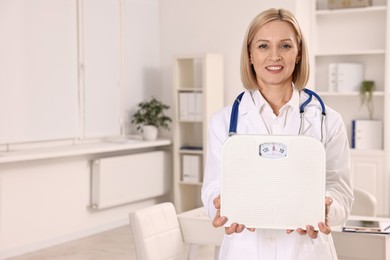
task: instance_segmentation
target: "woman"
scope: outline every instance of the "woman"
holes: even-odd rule
[[[311,226],[290,230],[246,229],[244,223],[234,223],[225,228],[225,234],[220,253],[220,259],[284,259],[321,259],[328,260],[337,258],[331,235],[331,226],[344,224],[349,214],[353,200],[353,196],[350,178],[349,157],[349,146],[345,126],[340,115],[328,107],[325,125],[321,123],[321,113],[318,102],[313,100],[306,108],[304,129],[300,129],[300,120],[299,105],[308,98],[302,90],[307,82],[309,74],[307,47],[298,23],[292,14],[286,10],[269,9],[260,14],[251,22],[244,40],[241,57],[241,79],[246,90],[240,103],[237,130],[237,134],[271,134],[296,135],[300,133],[316,138],[323,142],[326,152],[326,196],[325,200],[326,210],[325,223],[318,223],[318,232]],[[212,116],[209,127],[207,159],[204,182],[202,189],[202,201],[215,227],[222,227],[227,221],[226,216],[220,216],[220,210],[221,148],[228,135],[231,107],[227,107]]]

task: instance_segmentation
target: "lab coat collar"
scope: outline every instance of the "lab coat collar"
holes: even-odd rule
[[[259,129],[263,132],[266,128],[262,120],[256,120],[259,115],[260,108],[267,103],[258,90],[251,91],[247,90],[243,96],[239,108],[239,115],[246,115],[250,112],[250,116],[253,120],[257,121],[259,125]],[[291,99],[286,105],[293,107],[293,112],[290,116],[290,122],[285,130],[285,134],[298,134],[300,125],[300,117],[299,108],[300,104],[304,102],[308,97],[308,95],[302,91],[297,91],[293,85],[293,94]],[[311,121],[308,119],[316,116],[316,110],[310,109],[306,109],[304,117],[304,121],[303,125],[302,134],[307,134],[307,131],[312,127]],[[292,119],[296,118],[297,120]]]
[[[250,91],[246,90],[240,105],[239,114],[242,115],[246,114],[251,110],[255,109],[256,111],[260,111],[260,109],[264,106],[269,104],[261,94],[259,90],[254,90]],[[294,109],[293,110],[299,113],[300,97],[300,93],[299,91],[295,89],[294,85],[292,85],[293,91],[293,93],[291,99],[286,103],[284,107],[286,106],[290,106]]]

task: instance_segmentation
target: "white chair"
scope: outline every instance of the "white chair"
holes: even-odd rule
[[[376,211],[377,201],[374,195],[364,190],[354,188],[353,193],[354,191],[354,197],[355,197],[351,212],[351,215],[368,216],[374,216],[376,215]]]
[[[185,248],[182,235],[175,208],[173,204],[169,202],[166,202],[138,210],[130,213],[130,221],[138,260],[182,260],[186,258]]]

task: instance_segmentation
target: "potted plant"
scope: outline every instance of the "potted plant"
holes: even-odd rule
[[[360,88],[360,90],[361,106],[366,105],[369,115],[369,119],[372,120],[373,118],[374,105],[373,102],[373,93],[375,86],[375,85],[374,81],[364,80],[366,81],[362,81]]]
[[[131,123],[135,123],[137,126],[137,130],[143,131],[143,136],[144,140],[151,141],[156,139],[158,134],[158,128],[161,128],[169,130],[168,122],[172,122],[171,118],[165,115],[164,112],[165,110],[169,109],[169,106],[164,104],[153,97],[150,101],[145,101],[138,104],[138,110],[133,114]]]

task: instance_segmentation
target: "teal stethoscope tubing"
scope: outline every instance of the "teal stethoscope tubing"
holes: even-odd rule
[[[326,111],[325,106],[323,101],[318,94],[311,90],[304,88],[303,90],[308,96],[307,100],[302,103],[299,108],[300,110],[300,126],[298,134],[300,135],[302,130],[303,124],[303,120],[306,106],[312,101],[312,97],[314,96],[318,101],[320,103],[322,116],[321,117],[321,141],[323,141],[323,128],[326,115]],[[241,92],[235,100],[232,107],[230,119],[229,132],[229,136],[231,136],[237,133],[238,112],[240,103],[245,92]]]

